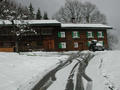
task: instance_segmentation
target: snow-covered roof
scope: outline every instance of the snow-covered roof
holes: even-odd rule
[[[14,20],[14,24],[32,24],[36,25],[39,24],[62,24],[56,20]],[[8,20],[0,20],[0,25],[4,25],[2,24],[8,25],[12,24],[12,22]]]
[[[18,20],[14,20],[14,23],[17,24],[27,24],[25,23],[32,24],[59,24],[61,23],[56,20],[20,20],[22,21]]]
[[[13,23],[12,22],[8,20],[0,20],[0,25],[7,24],[5,25],[9,25]]]
[[[62,24],[61,27],[64,28],[101,28],[112,29],[112,27],[107,25],[101,24],[75,24],[72,23],[68,24]]]
[[[61,25],[62,28],[79,28],[77,29],[81,28],[86,29],[87,28],[88,29],[99,28],[108,29],[112,29],[112,27],[107,25],[101,24],[80,24],[74,23],[66,24],[62,24],[56,20],[14,20],[14,24],[24,24],[37,25]],[[0,25],[10,25],[13,23],[11,21],[7,20],[0,20]]]

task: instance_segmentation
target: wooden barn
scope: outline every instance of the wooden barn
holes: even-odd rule
[[[97,40],[105,46],[105,48],[108,48],[107,35],[107,29],[112,29],[112,27],[106,25],[100,24],[77,24],[73,23],[69,24],[62,24],[59,22],[55,20],[24,20],[22,21],[16,20],[12,22],[11,22],[7,20],[0,20],[0,51],[7,52],[12,52],[16,51],[16,41],[18,44],[18,50],[21,51],[60,51],[66,51],[83,50],[87,50],[91,41],[91,40],[95,39]],[[21,33],[17,33],[20,34],[17,36],[16,32],[18,32],[20,29],[25,31],[26,29],[26,32]],[[34,31],[35,32],[30,32],[29,29]],[[25,27],[26,28],[21,28],[21,27]]]

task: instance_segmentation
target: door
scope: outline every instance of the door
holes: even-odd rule
[[[84,50],[83,43],[80,42],[79,45],[79,49],[80,51]]]
[[[43,46],[45,50],[49,50],[47,51],[51,50],[54,50],[54,40],[44,40],[43,43],[44,46]]]

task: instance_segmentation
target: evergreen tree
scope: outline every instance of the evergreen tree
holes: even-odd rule
[[[34,9],[31,3],[30,2],[29,9],[29,19],[34,19],[34,12],[33,14],[34,10]]]
[[[38,20],[42,19],[42,17],[40,9],[38,9],[36,16],[37,21]]]
[[[44,20],[48,20],[49,19],[48,16],[47,12],[44,12],[43,20],[44,18]]]

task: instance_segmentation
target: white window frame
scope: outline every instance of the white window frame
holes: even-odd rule
[[[79,32],[77,31],[73,31],[72,34],[73,34],[72,37],[75,38],[81,38],[78,36]]]
[[[92,31],[88,31],[87,34],[88,36],[86,37],[90,38],[94,38],[93,33]]]
[[[74,42],[74,48],[78,48],[79,46],[78,42]]]
[[[102,31],[98,31],[97,34],[98,32],[98,38],[104,38],[103,33]]]
[[[61,36],[61,38],[65,38],[65,32],[60,32]]]
[[[66,49],[66,42],[60,42],[61,45],[61,49]]]
[[[57,32],[60,33],[60,36],[57,37],[64,38],[65,38],[65,32],[63,31],[61,32]]]

